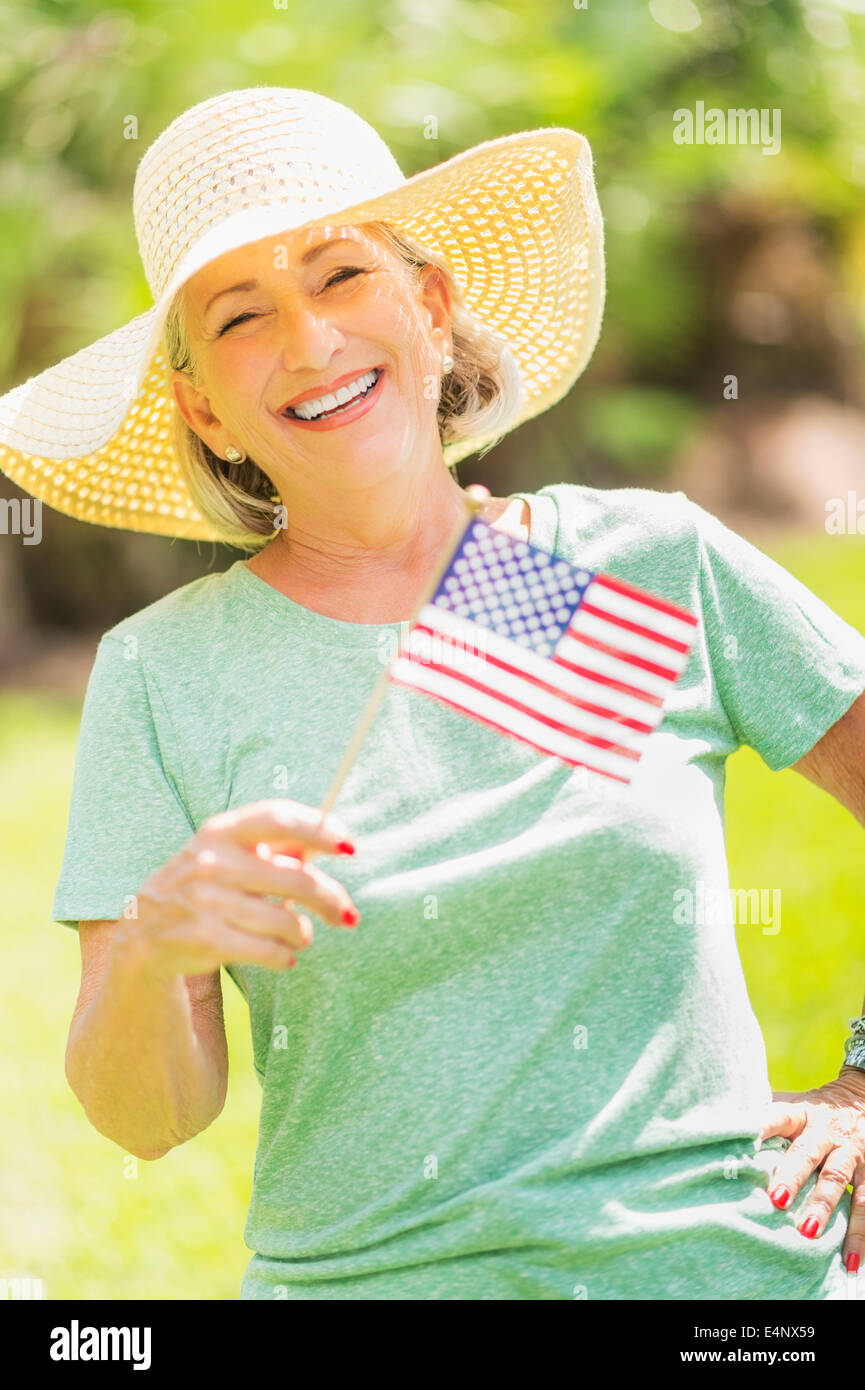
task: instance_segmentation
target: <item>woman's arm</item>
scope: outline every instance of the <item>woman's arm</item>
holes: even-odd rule
[[[207,1127],[222,1111],[227,1090],[228,1060],[219,975],[158,977],[148,966],[147,949],[132,935],[118,942],[115,922],[80,922],[79,927],[82,964],[81,988],[70,1027],[66,1055],[66,1078],[97,1131],[141,1159],[154,1160]]]
[[[860,823],[865,827],[865,692],[856,699],[848,710],[807,753],[791,767],[832,795],[853,814]],[[856,1069],[842,1067],[842,1071],[852,1072]],[[865,1080],[863,1073],[859,1071],[859,1082]],[[865,1015],[865,1000],[861,1011]]]
[[[791,767],[832,795],[853,814],[860,823],[865,827],[865,692],[856,699],[848,710],[807,753]],[[865,1074],[860,1069],[841,1067],[841,1074],[849,1074],[852,1080],[860,1085],[865,1085]],[[865,1015],[865,1000],[861,1011]]]
[[[86,925],[81,950],[88,930],[110,931],[110,941],[101,943],[98,965],[87,968],[69,1034],[66,1076],[95,1128],[140,1158],[154,1159],[196,1135],[220,1114],[226,1095],[228,1062],[221,1007],[214,1004],[221,966],[239,962],[279,971],[289,970],[314,937],[313,922],[294,905],[311,907],[328,925],[354,928],[360,917],[343,885],[303,859],[303,855],[354,853],[348,828],[336,817],[285,798],[270,798],[211,816],[179,850],[153,872],[138,890],[136,918]],[[264,901],[276,895],[281,904]]]
[[[865,826],[865,691],[853,703],[849,709],[803,757],[791,765],[795,770],[832,795],[842,804]]]

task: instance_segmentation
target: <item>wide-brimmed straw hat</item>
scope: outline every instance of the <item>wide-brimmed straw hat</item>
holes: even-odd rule
[[[145,152],[136,171],[133,199],[136,234],[154,305],[131,321],[0,397],[0,469],[24,490],[61,512],[95,524],[179,537],[219,539],[197,509],[183,479],[174,443],[174,401],[161,337],[166,313],[178,289],[203,265],[237,246],[307,226],[386,221],[410,239],[444,256],[460,285],[469,313],[504,339],[519,367],[524,401],[509,430],[559,401],[584,369],[597,342],[604,299],[603,233],[588,141],[568,128],[541,128],[486,141],[406,180],[378,132],[348,107],[316,92],[264,86],[220,94],[201,102],[177,117]],[[442,446],[450,465],[502,435],[462,438]]]

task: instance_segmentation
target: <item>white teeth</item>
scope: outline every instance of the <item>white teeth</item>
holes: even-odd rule
[[[362,375],[333,394],[328,394],[321,398],[306,401],[293,408],[293,413],[300,419],[311,419],[344,404],[360,395],[371,387],[377,379],[378,373],[375,369]]]

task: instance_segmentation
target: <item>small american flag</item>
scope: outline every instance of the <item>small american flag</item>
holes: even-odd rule
[[[572,765],[581,765],[624,783],[629,782],[649,736],[662,720],[664,701],[686,664],[698,621],[688,610],[614,577],[573,566],[563,558],[505,534],[475,517],[467,525],[433,597],[420,609],[400,653],[387,671],[391,680],[412,687]]]

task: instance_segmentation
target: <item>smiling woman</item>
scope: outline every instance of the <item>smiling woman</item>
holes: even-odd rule
[[[494,436],[480,452],[486,452],[507,430],[524,403],[519,369],[506,343],[468,312],[461,289],[445,257],[421,246],[381,221],[356,228],[319,228],[311,248],[297,255],[297,268],[308,267],[310,293],[340,303],[361,278],[380,270],[410,292],[420,292],[425,266],[438,272],[446,287],[449,304],[453,368],[442,377],[437,408],[438,435],[442,445],[473,436]],[[178,409],[174,414],[174,443],[184,479],[197,507],[223,541],[245,550],[258,550],[274,534],[278,492],[270,476],[249,456],[234,464],[212,449]],[[209,297],[203,317],[203,332],[211,342],[255,331],[256,320],[267,316],[268,292],[257,280],[245,279]],[[182,286],[168,309],[162,339],[169,366],[197,386],[201,385],[199,366],[189,335],[189,285]],[[268,244],[285,260],[286,240],[284,236]],[[333,385],[351,385],[362,373],[348,372]],[[321,400],[321,389],[297,394]],[[327,422],[305,427],[326,430]],[[382,388],[377,381],[372,396]]]
[[[830,1299],[844,1296],[842,1253],[854,1262],[865,1250],[865,1092],[857,1062],[778,1116],[773,1105],[764,1042],[748,997],[732,918],[677,913],[683,890],[731,903],[723,817],[726,759],[747,744],[776,772],[802,761],[865,691],[865,638],[778,565],[682,494],[555,483],[513,497],[529,512],[515,558],[489,568],[475,636],[490,642],[496,676],[469,674],[470,693],[495,720],[499,697],[547,739],[551,726],[573,738],[576,767],[461,706],[393,681],[370,726],[369,698],[468,508],[450,466],[560,399],[589,361],[603,304],[603,256],[590,150],[578,133],[555,128],[494,140],[406,181],[378,135],[354,112],[312,92],[266,88],[221,94],[182,114],[145,154],[136,177],[136,221],[155,309],[0,401],[0,441],[21,485],[93,522],[257,545],[259,553],[171,592],[102,635],[85,699],[54,920],[81,929],[82,983],[67,1047],[67,1078],[96,1129],[141,1158],[155,1160],[206,1129],[224,1106],[229,1076],[220,977],[223,966],[247,1001],[262,1102],[242,1299]],[[557,593],[539,582],[512,604],[506,582],[531,550],[654,595],[665,630],[644,627],[626,600],[600,638],[591,598],[542,672],[519,646]],[[699,636],[631,781],[584,774],[610,742],[597,720],[640,727],[678,645],[669,605],[696,618]],[[471,629],[476,578],[454,559],[454,609]],[[349,745],[353,759],[336,818],[317,809]],[[841,787],[838,750],[859,747],[856,733],[831,744],[830,783]],[[515,409],[510,352],[525,394]],[[278,497],[287,520],[270,543]]]

